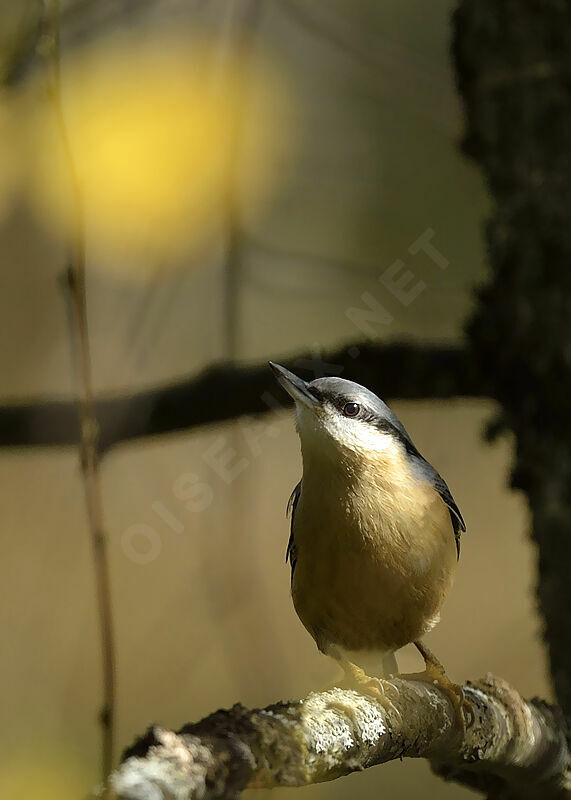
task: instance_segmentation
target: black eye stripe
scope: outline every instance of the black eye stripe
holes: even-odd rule
[[[384,419],[380,419],[373,414],[369,413],[363,417],[364,421],[371,425],[373,427],[382,432],[395,436],[396,438],[400,438],[398,431],[390,422]]]
[[[391,412],[385,407],[386,413],[379,413],[370,406],[366,398],[359,397],[360,402],[348,398],[347,393],[333,391],[328,387],[326,391],[309,384],[308,389],[311,394],[323,404],[333,406],[337,412],[346,416],[344,409],[348,404],[353,403],[360,407],[357,415],[349,417],[361,423],[365,423],[379,431],[389,435],[401,443],[410,455],[421,458],[416,448],[398,422],[394,423],[388,416]]]
[[[391,436],[401,443],[405,448],[407,452],[411,455],[419,456],[420,455],[417,449],[411,441],[404,435],[388,420],[380,418],[371,413],[369,413],[361,416],[361,419],[376,429]]]
[[[324,398],[324,394],[320,390],[310,385],[309,384],[308,389],[309,393],[313,395],[316,399],[322,401]]]

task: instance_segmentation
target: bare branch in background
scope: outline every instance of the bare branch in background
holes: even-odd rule
[[[436,772],[446,778],[487,792],[489,798],[540,800],[559,800],[567,796],[569,786],[568,757],[564,723],[559,712],[540,701],[526,701],[503,680],[490,675],[463,688],[474,711],[474,725],[463,731],[449,700],[441,689],[428,683],[393,679],[398,691],[394,712],[388,712],[371,699],[355,692],[336,689],[308,696],[305,700],[280,703],[261,710],[248,710],[238,704],[228,711],[219,711],[197,723],[185,725],[178,733],[154,726],[126,754],[122,766],[111,776],[111,787],[120,800],[185,800],[236,797],[243,789],[306,785],[330,780],[379,764],[406,757],[428,758]]]
[[[96,412],[99,423],[99,446],[103,450],[123,441],[184,430],[234,419],[241,415],[263,413],[290,402],[276,386],[270,369],[264,364],[251,366],[237,366],[222,364],[210,367],[198,375],[177,383],[147,390],[127,396],[100,398],[96,400]],[[475,373],[469,354],[463,348],[398,343],[384,344],[359,343],[319,357],[307,353],[281,360],[284,365],[309,380],[334,371],[369,387],[386,399],[434,399],[460,396],[486,397],[488,393],[484,381]],[[0,446],[70,445],[77,441],[77,422],[74,404],[67,401],[44,400],[35,403],[0,407]]]
[[[103,509],[97,446],[98,431],[92,382],[86,299],[85,244],[82,201],[74,159],[64,117],[61,95],[59,40],[59,0],[48,0],[47,4],[51,25],[51,47],[49,53],[51,72],[50,93],[69,180],[73,213],[66,275],[69,292],[72,345],[79,376],[77,412],[79,416],[79,447],[87,515],[92,543],[100,627],[103,681],[103,706],[101,712],[101,722],[103,731],[102,752],[102,772],[105,779],[112,766],[114,734],[115,702],[115,664],[108,560],[103,518]]]

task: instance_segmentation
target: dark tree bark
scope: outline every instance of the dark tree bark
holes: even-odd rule
[[[501,403],[502,415],[496,430],[506,429],[515,435],[515,457],[511,484],[526,493],[532,517],[532,534],[540,555],[538,593],[557,697],[566,714],[571,715],[571,583],[569,576],[571,565],[571,181],[571,7],[568,0],[462,0],[455,16],[454,52],[458,81],[467,116],[465,149],[482,168],[495,203],[486,231],[491,272],[488,282],[479,290],[479,304],[467,330],[474,362],[489,383],[491,395]]]

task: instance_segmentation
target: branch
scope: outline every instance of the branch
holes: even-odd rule
[[[104,450],[122,441],[183,430],[234,419],[242,415],[263,413],[289,402],[277,388],[271,370],[264,364],[253,366],[216,365],[179,383],[155,388],[128,396],[100,398],[96,403],[96,413],[99,423],[99,448]],[[319,357],[304,354],[285,360],[284,365],[309,379],[327,374],[343,375],[366,385],[386,399],[402,398],[423,399],[463,396],[486,397],[486,386],[473,370],[472,361],[465,350],[455,347],[420,345],[406,343],[384,344],[359,343]],[[33,403],[0,407],[0,446],[72,445],[77,441],[78,430],[75,403],[66,401],[45,400]]]
[[[440,688],[427,683],[394,679],[398,692],[394,711],[388,712],[374,700],[354,692],[337,689],[308,695],[304,700],[278,703],[261,710],[248,710],[238,704],[228,711],[219,711],[197,723],[185,725],[178,733],[154,726],[126,752],[123,763],[110,779],[111,787],[119,800],[186,800],[236,797],[243,789],[306,785],[330,780],[379,764],[405,757],[427,758],[440,775],[487,792],[490,798],[553,800],[565,797],[569,787],[568,752],[563,720],[558,710],[538,700],[525,701],[502,679],[490,675],[463,688],[474,712],[475,723],[463,732],[449,700]]]

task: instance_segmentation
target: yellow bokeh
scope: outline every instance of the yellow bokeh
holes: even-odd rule
[[[239,167],[246,100],[253,85],[259,97],[285,96],[281,82],[266,63],[247,68],[241,54],[222,61],[213,45],[185,42],[171,38],[140,45],[123,36],[64,60],[62,67],[63,110],[85,210],[88,244],[107,254],[106,264],[116,269],[136,265],[138,257],[155,258],[163,264],[175,263],[194,249],[202,247],[223,222],[238,173],[241,180],[240,191],[249,207],[265,202],[276,181],[275,154],[282,149],[287,135],[283,124],[275,125],[269,108],[266,120],[262,111],[254,130],[249,129],[249,150],[253,145],[257,158],[249,160],[249,174],[242,174]],[[53,103],[36,93],[29,103],[29,179],[34,205],[45,222],[58,232],[68,233],[73,211],[70,183]]]

